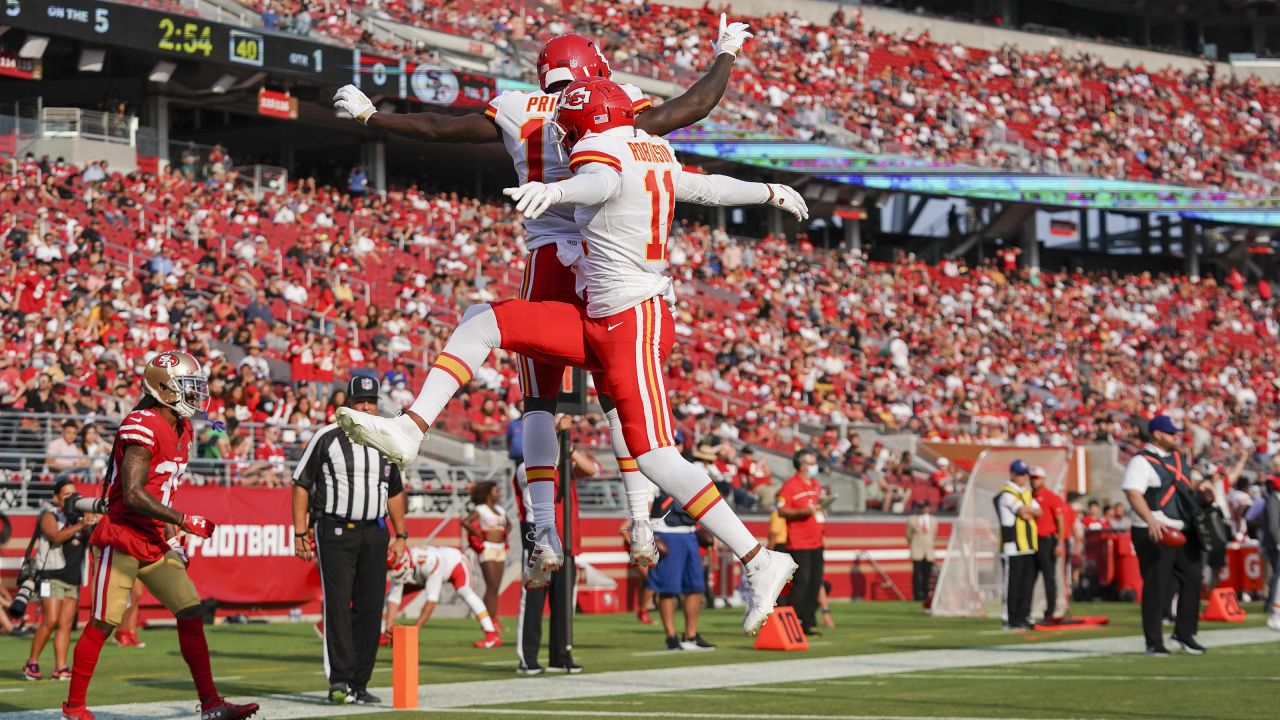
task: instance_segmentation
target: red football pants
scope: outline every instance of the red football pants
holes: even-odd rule
[[[605,384],[602,390],[612,397],[618,411],[626,444],[633,456],[637,457],[657,448],[674,445],[674,428],[663,377],[663,369],[674,340],[674,321],[662,298],[654,297],[624,311],[606,317],[588,318],[583,306],[577,303],[512,300],[493,303],[493,309],[501,337],[501,347],[548,365],[572,366],[605,373],[596,380]]]

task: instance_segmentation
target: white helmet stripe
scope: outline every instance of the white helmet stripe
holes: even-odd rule
[[[571,82],[577,79],[570,68],[562,67],[556,67],[548,70],[543,77],[543,87],[544,91],[548,88],[560,82]]]

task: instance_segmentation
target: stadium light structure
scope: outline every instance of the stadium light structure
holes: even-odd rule
[[[153,68],[148,77],[148,82],[161,83],[167,83],[171,78],[176,68],[176,64],[168,61],[159,61]]]
[[[213,83],[210,89],[211,92],[217,94],[225,94],[235,83],[235,77],[230,74],[224,74]]]
[[[93,73],[98,73],[102,71],[104,66],[106,51],[102,49],[96,49],[86,48],[82,49],[78,63],[78,69],[80,72]]]
[[[36,60],[41,59],[47,48],[50,38],[45,36],[29,35],[19,52],[19,58]]]

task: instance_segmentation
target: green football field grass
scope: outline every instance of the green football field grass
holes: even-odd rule
[[[721,688],[643,696],[627,695],[625,686],[609,697],[474,707],[463,710],[402,713],[397,716],[446,720],[483,717],[573,718],[578,717],[778,717],[805,715],[828,717],[1220,718],[1263,717],[1280,706],[1280,642],[1215,649],[1203,658],[1148,659],[1139,654],[771,685],[765,676],[755,688]],[[741,610],[705,611],[700,632],[720,648],[712,653],[664,652],[659,626],[641,626],[631,614],[577,617],[574,657],[591,672],[690,667],[799,658],[1009,645],[1024,646],[1080,638],[1140,635],[1137,607],[1118,604],[1076,605],[1076,615],[1109,615],[1112,624],[1098,629],[1020,634],[1003,633],[994,621],[932,618],[922,614],[917,603],[839,603],[832,607],[838,628],[825,631],[807,653],[756,652],[740,631]],[[222,625],[208,629],[215,676],[223,693],[238,700],[293,692],[325,690],[319,637],[305,624]],[[159,628],[143,631],[144,649],[126,649],[108,643],[89,693],[90,707],[194,698],[173,630]],[[420,636],[421,683],[517,679],[512,647],[478,651],[469,644],[481,635],[473,620],[435,619]],[[65,697],[66,683],[25,681],[20,671],[29,649],[28,638],[0,638],[0,711],[54,709]],[[390,652],[383,648],[371,687],[390,685]],[[1252,603],[1246,627],[1261,625],[1261,607]],[[40,664],[46,675],[53,669],[52,648],[47,648]],[[556,676],[522,678],[527,683],[557,682]],[[511,643],[515,632],[510,628],[502,637]],[[388,717],[380,713],[345,717]],[[1214,622],[1203,629],[1229,627]]]

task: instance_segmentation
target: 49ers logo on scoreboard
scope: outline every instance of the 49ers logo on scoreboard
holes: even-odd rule
[[[580,87],[567,92],[562,98],[560,104],[561,108],[571,110],[583,110],[587,104],[591,102],[591,94],[589,89]]]

